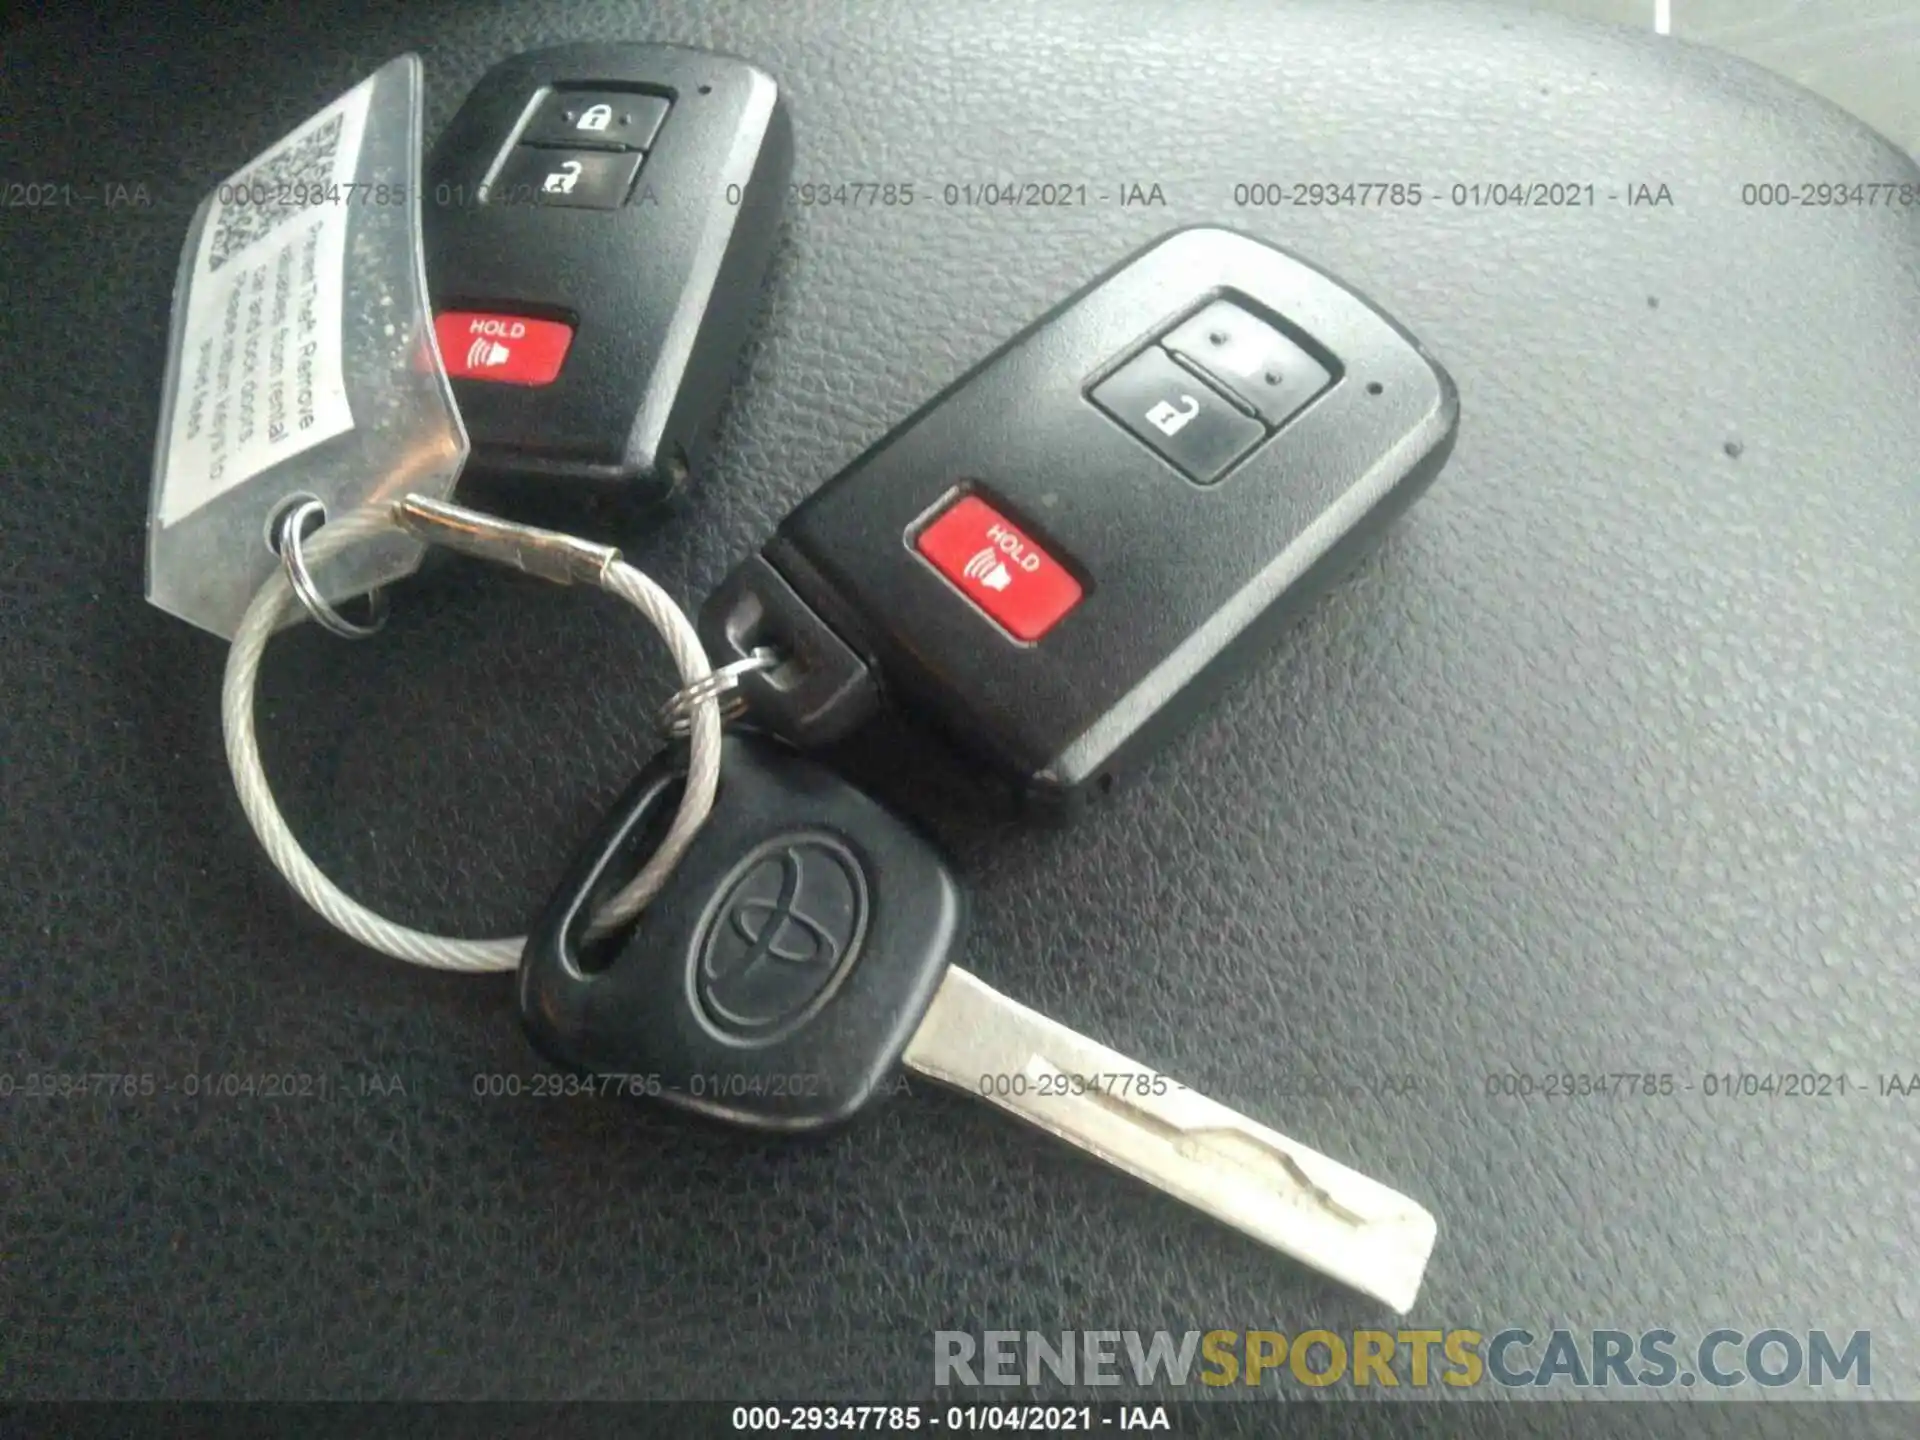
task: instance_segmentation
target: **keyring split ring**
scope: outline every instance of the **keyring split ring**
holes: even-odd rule
[[[724,723],[738,719],[748,707],[745,697],[738,693],[738,683],[741,676],[775,668],[783,659],[774,649],[761,647],[744,657],[713,670],[707,677],[677,691],[662,704],[658,713],[659,723],[664,732],[675,737],[687,735],[694,708],[709,698],[721,700],[721,717]]]
[[[308,566],[303,549],[310,518],[324,524],[326,520],[325,506],[318,499],[308,499],[284,512],[274,527],[274,544],[295,597],[313,620],[334,635],[350,640],[365,639],[377,634],[384,626],[388,614],[384,592],[377,588],[367,595],[371,618],[364,624],[348,620],[321,594]]]
[[[443,970],[474,973],[515,970],[526,938],[462,939],[423,932],[384,917],[343,892],[304,851],[273,798],[255,730],[254,702],[264,650],[296,602],[292,585],[270,573],[242,614],[229,650],[220,703],[228,762],[243,811],[270,860],[304,901],[333,926],[368,947],[409,962]],[[651,579],[621,560],[616,550],[561,533],[539,530],[433,499],[409,495],[395,503],[366,505],[330,520],[309,540],[313,561],[321,564],[353,545],[392,533],[408,534],[560,583],[589,583],[639,610],[668,648],[682,685],[691,685],[712,673],[695,629],[679,605]],[[609,933],[630,921],[658,894],[705,823],[716,797],[723,745],[718,701],[710,697],[696,705],[689,741],[684,788],[670,825],[640,872],[601,905],[588,934]]]

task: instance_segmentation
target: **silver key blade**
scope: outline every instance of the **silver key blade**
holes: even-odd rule
[[[1011,1000],[956,966],[949,969],[903,1059],[908,1069],[982,1098],[1280,1251],[1405,1313],[1413,1305],[1436,1235],[1435,1217],[1414,1201]]]

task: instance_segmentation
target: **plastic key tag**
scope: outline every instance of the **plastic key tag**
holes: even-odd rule
[[[229,639],[257,589],[279,564],[270,531],[292,502],[317,498],[329,518],[407,493],[444,499],[451,491],[470,448],[437,348],[428,302],[421,232],[422,77],[418,58],[408,53],[393,60],[218,187],[201,204],[190,228],[177,278],[149,517],[146,597],[156,606]],[[396,530],[355,545],[322,567],[315,580],[327,601],[342,601],[414,572],[425,553],[422,543]]]

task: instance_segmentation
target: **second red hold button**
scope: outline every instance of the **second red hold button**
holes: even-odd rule
[[[1040,638],[1083,598],[1083,587],[1058,561],[978,496],[963,497],[919,533],[916,550],[956,587],[1018,640],[1031,642]]]
[[[534,387],[551,383],[558,374],[573,337],[573,327],[560,322],[493,313],[450,311],[436,315],[435,328],[443,363],[450,378],[477,379]]]

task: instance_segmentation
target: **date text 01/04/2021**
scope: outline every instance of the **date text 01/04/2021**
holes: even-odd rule
[[[30,1071],[22,1074],[0,1073],[0,1101],[83,1100],[121,1101],[155,1098],[275,1100],[388,1098],[408,1093],[402,1076],[368,1071],[346,1074],[288,1071],[192,1071],[179,1075],[124,1071],[82,1072]]]
[[[907,1434],[928,1431],[1061,1434],[1108,1432],[1171,1432],[1175,1428],[1165,1405],[1116,1403],[1099,1405],[971,1404],[941,1407],[917,1405],[747,1405],[732,1407],[731,1428],[740,1433],[862,1433]]]
[[[1711,1071],[1688,1074],[1637,1071],[1511,1071],[1486,1074],[1482,1083],[1486,1097],[1505,1099],[1648,1099],[1697,1094],[1705,1098],[1795,1099],[1898,1098],[1920,1094],[1920,1073],[1881,1072],[1863,1080],[1848,1074],[1816,1071]]]
[[[496,1072],[475,1074],[471,1093],[480,1098],[557,1098],[630,1096],[655,1099],[670,1094],[690,1096],[695,1099],[831,1097],[842,1088],[834,1076],[814,1073],[754,1074],[739,1072],[696,1072],[679,1081],[670,1082],[658,1073],[599,1073],[560,1071],[522,1074]],[[904,1072],[877,1088],[882,1095],[911,1093]]]

